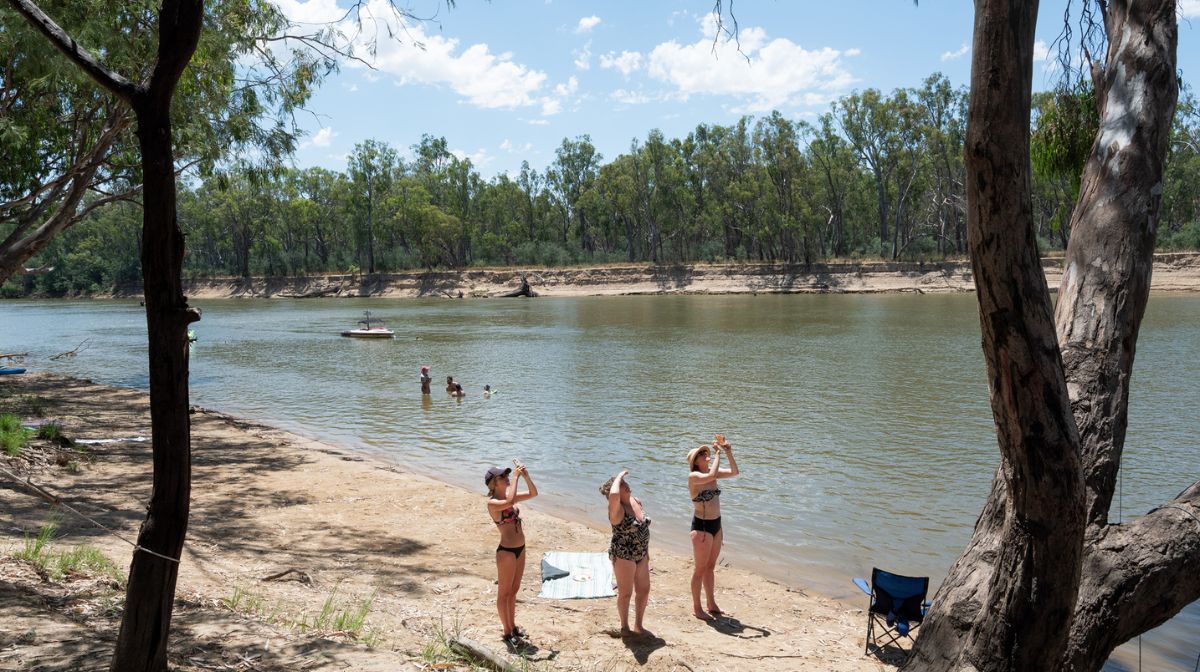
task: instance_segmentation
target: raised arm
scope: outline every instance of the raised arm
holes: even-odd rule
[[[514,482],[523,476],[528,488],[527,492],[520,492],[516,494],[515,498],[517,502],[525,501],[533,498],[537,496],[538,492],[537,488],[530,476],[526,466],[518,462],[515,474]]]
[[[721,469],[717,475],[717,479],[728,478],[736,476],[740,473],[734,457],[732,453],[732,446],[727,442],[723,442],[720,447],[724,452],[728,459],[729,466],[725,469]]]
[[[620,496],[622,483],[625,476],[629,473],[628,470],[624,470],[616,476],[608,493],[608,517],[611,525],[618,525],[624,517],[621,505]]]
[[[721,451],[715,447],[710,451],[709,468],[708,472],[692,471],[689,476],[689,483],[698,486],[714,482],[718,477]]]
[[[519,479],[515,473],[513,478],[509,479],[508,485],[503,499],[495,498],[490,499],[488,504],[490,509],[503,509],[512,505],[516,500],[516,495],[517,483]]]

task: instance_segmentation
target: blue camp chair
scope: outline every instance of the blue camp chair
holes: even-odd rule
[[[931,603],[926,600],[929,577],[908,577],[873,568],[870,585],[863,578],[854,578],[853,582],[870,597],[865,653],[882,653],[885,646],[899,645],[901,639],[909,639],[910,645],[915,642],[912,632],[920,625]]]

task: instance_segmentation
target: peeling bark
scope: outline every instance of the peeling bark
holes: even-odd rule
[[[1100,669],[1116,646],[1160,624],[1200,596],[1200,483],[1149,515],[1124,525],[1107,524],[1127,427],[1128,391],[1139,327],[1147,301],[1168,136],[1177,96],[1175,68],[1177,32],[1174,0],[1108,2],[1103,8],[1109,44],[1105,67],[1096,74],[1101,117],[1097,139],[1083,177],[1080,200],[1073,215],[1064,276],[1055,315],[1056,339],[1062,350],[1061,370],[1068,388],[1079,453],[1069,457],[1039,448],[1037,457],[1004,451],[1005,430],[996,411],[1002,451],[1001,465],[971,541],[938,592],[907,669],[1059,669],[1072,672]],[[1011,482],[1023,459],[1034,457],[1029,475],[1039,477],[1077,468],[1082,499],[1064,498],[1068,516],[1078,512],[1086,523],[1082,539],[1071,533],[1040,550],[1074,556],[1074,562],[1059,563],[1060,575],[1044,574],[1041,579],[1079,587],[1077,601],[1058,627],[1070,629],[1067,645],[1002,623],[1018,612],[997,609],[1007,601],[1034,603],[1043,596],[1012,589],[1024,567],[1012,562],[1012,519],[1021,519],[1030,503]],[[979,32],[987,29],[988,16],[1011,11],[1000,2],[978,0],[971,119],[976,123],[976,96],[986,99],[1009,85],[995,79],[1014,58]],[[988,187],[969,193],[972,257],[979,279],[995,260],[974,221],[983,207],[985,216],[1001,214],[1020,224],[1005,235],[1025,236],[1023,214],[981,204]],[[1031,285],[1025,262],[1018,260],[997,281],[1037,295],[1036,310],[1023,309],[1030,331],[1042,334],[1041,290]],[[980,288],[980,305],[995,408],[1007,397],[995,383],[992,359],[1011,365],[1004,348],[987,330],[996,317]],[[978,163],[994,157],[969,131],[967,161],[969,182],[997,184],[997,174],[979,172]],[[990,135],[1016,142],[1010,128],[992,126]],[[1005,38],[1024,25],[1016,19],[995,31]],[[1041,646],[1040,657],[1017,662],[1019,651]],[[1027,160],[1028,145],[1005,147]],[[1034,504],[1055,511],[1055,502],[1047,500]],[[1045,384],[1027,377],[1022,384]],[[1028,81],[1019,90],[1027,95]]]

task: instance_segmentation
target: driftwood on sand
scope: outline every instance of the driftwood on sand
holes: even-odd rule
[[[457,649],[471,657],[485,664],[498,672],[515,672],[515,668],[502,657],[483,645],[470,639],[460,636],[450,639],[451,647]]]
[[[538,293],[532,290],[525,275],[521,274],[521,286],[516,290],[500,295],[502,297],[536,297]]]

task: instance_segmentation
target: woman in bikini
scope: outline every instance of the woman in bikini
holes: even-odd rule
[[[608,555],[612,562],[617,583],[617,608],[620,620],[622,635],[634,634],[643,635],[647,634],[643,627],[643,617],[648,601],[650,586],[650,576],[648,548],[651,522],[640,500],[632,496],[630,487],[623,479],[630,473],[626,470],[607,480],[601,487],[601,494],[608,499],[608,517],[613,531]],[[636,594],[634,627],[630,630],[628,620],[630,598]]]
[[[690,533],[693,549],[695,564],[691,582],[694,616],[702,620],[710,620],[725,613],[717,606],[714,598],[715,568],[722,547],[723,533],[721,528],[719,479],[731,478],[739,473],[730,445],[721,434],[717,434],[712,446],[703,445],[690,451],[687,458],[689,469],[688,487],[694,510]],[[720,468],[720,457],[723,450],[729,462],[729,468]],[[702,586],[707,598],[707,611],[701,608],[701,590]]]
[[[537,496],[537,489],[524,466],[514,460],[517,469],[495,467],[488,469],[485,475],[485,484],[489,490],[488,512],[500,533],[500,542],[496,550],[496,562],[498,574],[497,609],[502,625],[504,643],[511,649],[516,649],[524,646],[527,633],[515,625],[515,605],[525,566],[525,541],[518,503]],[[528,491],[517,492],[518,481],[524,477]],[[510,471],[514,477],[509,479]]]

